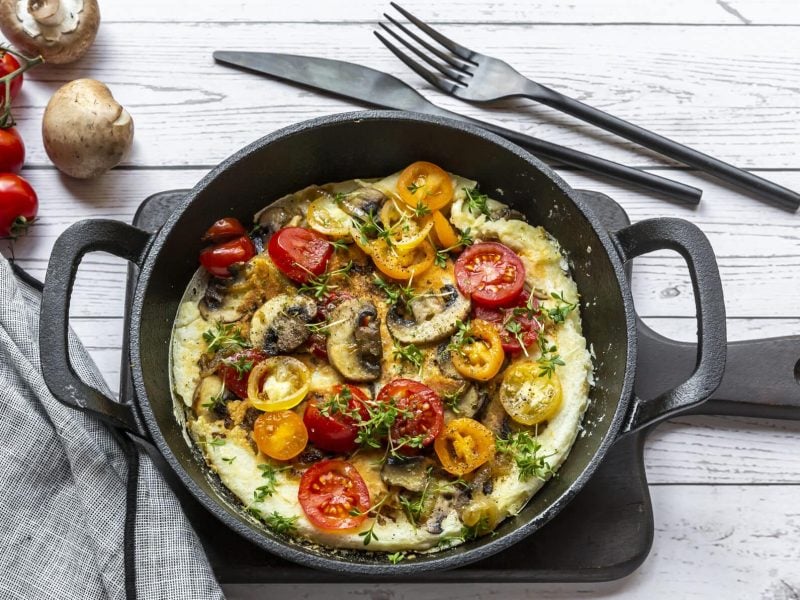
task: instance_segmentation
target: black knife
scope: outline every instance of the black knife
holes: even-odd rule
[[[472,123],[517,143],[542,157],[635,185],[692,204],[698,204],[702,193],[700,189],[643,171],[481,121],[464,116],[439,107],[429,101],[408,85],[394,76],[357,64],[330,59],[273,53],[259,52],[217,51],[212,54],[216,61],[273,77],[291,83],[326,92],[372,106],[437,115]]]

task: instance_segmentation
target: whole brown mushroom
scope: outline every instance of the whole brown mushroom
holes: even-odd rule
[[[100,16],[97,0],[0,0],[0,29],[6,38],[23,53],[33,56],[41,54],[48,63],[63,64],[72,62],[83,56],[94,41],[99,26]]]
[[[119,164],[132,143],[134,127],[130,114],[115,100],[108,87],[99,81],[88,79],[78,79],[63,86],[53,95],[46,108],[43,121],[42,131],[45,150],[58,169],[70,176],[83,179],[95,177]]]

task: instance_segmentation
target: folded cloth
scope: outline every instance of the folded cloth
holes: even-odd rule
[[[0,255],[0,452],[0,596],[3,600],[126,598],[202,599],[223,597],[203,550],[176,499],[149,458],[124,434],[114,430],[93,416],[63,405],[51,395],[43,380],[39,358],[38,335],[39,292],[33,286],[16,278],[7,260]],[[108,388],[82,345],[72,335],[69,345],[73,366],[86,382],[107,394]]]

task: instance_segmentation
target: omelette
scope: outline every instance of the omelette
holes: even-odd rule
[[[557,241],[542,227],[526,222],[522,215],[481,192],[476,183],[423,161],[385,178],[313,185],[273,202],[257,214],[248,228],[232,217],[210,224],[196,274],[188,285],[176,316],[171,343],[171,376],[176,415],[211,470],[241,503],[241,509],[275,534],[322,547],[384,553],[390,562],[448,548],[491,533],[503,520],[518,513],[564,462],[576,438],[587,405],[593,367],[582,332],[578,290]]]

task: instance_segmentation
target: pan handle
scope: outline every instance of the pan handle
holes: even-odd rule
[[[650,400],[643,400],[635,395],[622,433],[628,433],[662,421],[701,403],[713,393],[722,381],[726,358],[726,333],[725,310],[722,285],[713,250],[708,240],[701,230],[688,221],[672,218],[658,218],[642,221],[618,231],[612,235],[622,259],[626,262],[643,254],[662,249],[676,250],[686,261],[692,281],[698,324],[698,345],[694,371],[688,379]]]
[[[134,411],[130,406],[115,401],[84,382],[74,370],[69,357],[69,312],[72,290],[78,267],[84,255],[89,252],[104,251],[132,262],[141,267],[151,240],[150,234],[120,221],[96,219],[77,222],[64,231],[55,243],[48,266],[42,298],[40,314],[40,341],[42,370],[45,382],[53,395],[61,402],[73,408],[91,413],[113,426],[141,435],[142,429],[137,422]]]

